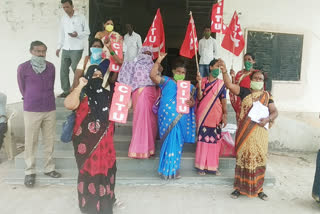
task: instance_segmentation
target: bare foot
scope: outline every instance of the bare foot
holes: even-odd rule
[[[203,176],[207,174],[206,173],[202,171],[199,171],[198,174],[199,175]]]

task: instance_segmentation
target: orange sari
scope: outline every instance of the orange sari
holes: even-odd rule
[[[256,123],[251,121],[250,117],[247,116],[250,111],[254,102],[259,100],[264,105],[268,106],[269,100],[271,99],[269,93],[264,91],[260,91],[252,93],[244,98],[242,102],[241,109],[239,117],[239,125],[236,136],[236,165],[235,172],[234,189],[239,190],[241,194],[246,195],[249,197],[257,197],[259,193],[263,191],[263,186],[266,167],[266,163],[268,147],[268,132],[265,128],[260,126]]]

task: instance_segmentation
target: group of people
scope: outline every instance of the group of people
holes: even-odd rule
[[[264,76],[262,71],[253,69],[254,57],[251,53],[244,56],[245,69],[235,74],[234,70],[230,72],[232,79],[230,79],[224,61],[213,54],[215,40],[206,32],[199,48],[201,72],[197,72],[197,84],[190,87],[190,100],[185,101],[190,109],[188,114],[177,113],[177,80],[184,80],[187,72],[185,61],[179,57],[173,62],[172,68],[173,78],[161,75],[163,68],[161,64],[167,53],[160,53],[156,61],[152,59],[153,51],[151,47],[142,46],[140,36],[134,32],[131,25],[127,25],[128,33],[124,38],[113,29],[113,21],[109,18],[105,23],[105,30],[97,33],[90,46],[90,54],[81,59],[83,48],[79,43],[89,32],[86,22],[82,15],[75,12],[71,0],[61,0],[66,15],[62,18],[60,43],[56,53],[59,57],[62,48],[61,61],[61,81],[64,92],[60,97],[65,97],[64,104],[66,108],[75,111],[75,123],[73,131],[73,140],[74,152],[79,172],[77,188],[80,209],[84,213],[112,213],[113,206],[117,201],[114,193],[117,168],[116,163],[116,153],[113,140],[114,122],[108,120],[115,81],[129,85],[132,89],[133,127],[132,137],[128,153],[128,157],[145,159],[155,154],[155,145],[157,134],[159,132],[161,146],[158,173],[164,179],[180,178],[180,166],[184,143],[197,143],[195,155],[195,167],[200,175],[211,173],[219,175],[219,157],[223,127],[227,125],[227,89],[229,89],[232,104],[237,114],[238,128],[236,138],[236,163],[234,189],[231,195],[237,199],[241,194],[266,200],[267,196],[263,191],[263,186],[268,145],[268,130],[264,128],[267,123],[271,125],[278,115],[271,95],[264,90]],[[45,60],[47,48],[45,44],[39,41],[33,41],[30,47],[31,59],[18,67],[18,83],[24,102],[25,138],[25,160],[27,167],[25,171],[25,185],[32,188],[35,183],[35,153],[37,148],[39,132],[42,131],[46,161],[43,173],[57,179],[62,176],[55,169],[52,157],[55,135],[55,100],[54,91],[55,69],[53,64]],[[269,108],[269,116],[256,123],[247,115],[256,101]],[[111,46],[112,42],[125,43],[129,41],[124,47],[124,59],[118,56]],[[119,73],[110,72],[110,59],[122,66]],[[73,83],[70,87],[68,75],[70,65],[75,73]],[[223,80],[217,78],[222,72]]]

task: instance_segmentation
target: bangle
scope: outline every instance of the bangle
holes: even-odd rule
[[[115,54],[115,52],[114,51],[110,51],[110,53],[113,57]]]
[[[227,71],[222,71],[223,74],[227,73]]]

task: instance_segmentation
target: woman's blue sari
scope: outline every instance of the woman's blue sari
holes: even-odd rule
[[[164,76],[164,80],[162,84],[159,85],[162,91],[162,95],[159,108],[158,115],[158,124],[161,142],[163,142],[160,154],[160,159],[159,164],[158,173],[165,178],[174,178],[179,176],[180,163],[181,159],[183,144],[186,143],[195,143],[196,133],[196,126],[194,108],[190,108],[190,114],[185,114],[177,121],[178,114],[176,110],[176,106],[177,86],[176,82],[168,77]],[[171,130],[167,136],[166,135],[167,130]],[[192,91],[193,85],[191,85],[190,93]]]

